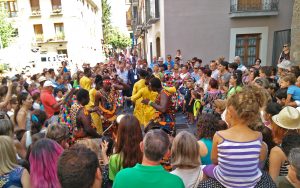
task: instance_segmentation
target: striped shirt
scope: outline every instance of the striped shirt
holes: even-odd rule
[[[224,141],[218,145],[218,165],[213,169],[214,176],[223,186],[232,188],[237,187],[241,188],[242,187],[249,188],[254,187],[260,179],[262,174],[259,168],[259,158],[262,145],[262,135],[257,139],[253,141],[245,142],[237,142],[225,139],[217,132],[217,133]]]

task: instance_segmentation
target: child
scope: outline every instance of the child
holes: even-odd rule
[[[216,132],[213,138],[213,142],[211,158],[213,165],[207,165],[204,169],[204,173],[208,176],[217,180],[225,187],[246,187],[250,188],[255,187],[258,182],[260,181],[262,174],[259,168],[258,169],[260,162],[266,159],[266,153],[267,149],[262,140],[262,135],[260,132],[254,131],[247,126],[257,119],[257,116],[267,100],[264,91],[255,86],[245,86],[241,92],[232,94],[227,101],[226,120],[230,128],[226,130]]]
[[[55,90],[54,94],[56,97],[55,98],[57,102],[59,102],[63,99],[64,91],[62,89],[59,89]]]
[[[198,117],[198,116],[201,112],[201,98],[200,93],[196,92],[198,91],[193,90],[192,93],[192,97],[193,103],[192,101],[193,107],[193,113],[194,121],[197,121]]]
[[[190,124],[193,124],[194,123],[194,119],[193,110],[194,101],[191,95],[192,91],[194,87],[194,84],[192,79],[188,79],[190,80],[187,80],[186,88],[187,88],[185,95],[185,105],[186,103],[185,107],[187,112],[188,123]]]
[[[300,87],[298,87],[295,85],[296,79],[294,75],[295,74],[287,74],[286,76],[282,77],[281,82],[280,81],[281,88],[288,88],[287,91],[287,97],[285,103],[286,106],[299,107],[300,105]]]
[[[33,109],[36,110],[42,110],[41,107],[42,103],[41,105],[40,94],[41,93],[36,93],[32,95],[32,98],[34,102],[33,103]]]
[[[282,106],[284,106],[287,98],[287,88],[282,88],[278,89],[275,93],[276,102]]]

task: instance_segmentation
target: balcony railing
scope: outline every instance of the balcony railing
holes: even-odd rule
[[[64,32],[58,32],[57,34],[56,32],[55,40],[58,41],[64,41],[65,40],[65,36]]]
[[[40,7],[31,7],[31,15],[32,17],[41,16],[41,14]]]
[[[60,5],[52,5],[52,14],[61,14],[62,12],[62,6]]]
[[[230,17],[245,17],[264,16],[271,16],[278,15],[278,12],[279,0],[231,0],[230,3]]]
[[[36,43],[43,43],[44,42],[44,38],[43,34],[37,34],[36,33],[35,38]]]

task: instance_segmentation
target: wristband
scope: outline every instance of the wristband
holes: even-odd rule
[[[149,101],[148,104],[150,106],[152,106],[153,102],[151,101]]]

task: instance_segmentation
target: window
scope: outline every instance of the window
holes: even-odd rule
[[[42,36],[43,32],[42,24],[35,24],[37,25],[33,25],[34,29],[34,32],[36,35],[41,34]]]
[[[6,10],[8,14],[9,17],[16,17],[17,15],[17,4],[15,0],[10,0],[2,2],[0,0],[0,8],[4,8],[4,10]]]
[[[236,38],[236,47],[235,54],[236,56],[240,56],[241,60],[241,63],[245,65],[246,66],[250,66],[254,64],[255,63],[255,59],[259,57],[259,52],[260,44],[261,34],[244,34],[242,35],[237,35]]]
[[[62,23],[54,23],[55,31],[55,33],[64,32],[64,24]]]
[[[40,7],[39,0],[30,0],[31,10],[34,11],[39,11],[40,9]]]
[[[53,11],[56,10],[61,10],[61,0],[51,0],[52,5],[52,9]]]
[[[64,24],[62,23],[54,23],[54,25],[56,37],[57,40],[63,40],[65,39],[64,28]]]

